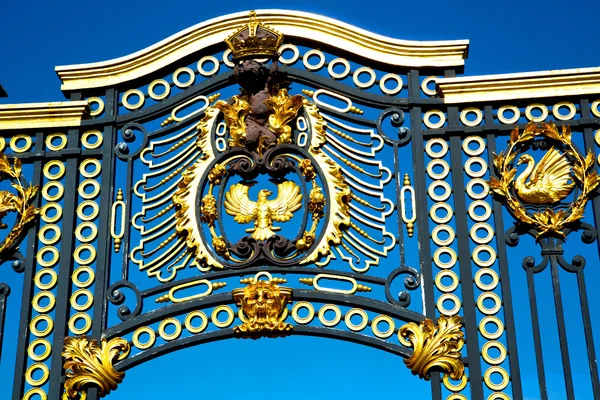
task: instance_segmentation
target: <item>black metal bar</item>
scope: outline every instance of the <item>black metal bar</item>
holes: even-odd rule
[[[496,201],[492,201],[493,205],[494,221],[496,234],[497,252],[504,316],[506,339],[509,357],[510,375],[514,400],[523,400],[523,395],[518,354],[518,350],[516,328],[513,309],[512,294],[510,286],[509,268],[505,238],[502,205]],[[493,155],[496,151],[495,135],[490,132],[487,136],[488,161],[490,176],[496,177],[493,165]],[[491,107],[485,106],[486,123],[492,116],[492,112]]]
[[[537,305],[537,299],[534,280],[533,277],[533,272],[531,268],[526,268],[526,272],[527,278],[531,320],[533,333],[534,347],[536,355],[536,361],[539,389],[540,387],[540,400],[548,400],[548,398],[544,368],[543,353],[541,343],[541,335],[539,323],[539,315]]]
[[[22,295],[17,346],[17,358],[16,362],[12,396],[13,400],[20,400],[24,392],[24,376],[27,363],[27,348],[29,336],[29,325],[31,314],[31,308],[30,306],[33,294],[35,262],[38,242],[36,233],[39,229],[39,221],[29,234],[27,244],[25,251],[23,288]],[[31,179],[31,185],[41,185],[43,183],[42,178],[42,162],[39,160],[33,162],[33,175]],[[35,151],[42,151],[44,140],[43,134],[37,131],[35,142]],[[34,205],[39,208],[41,203],[41,195],[37,195],[34,201]]]
[[[455,218],[458,246],[458,255],[461,285],[462,295],[462,305],[465,325],[467,354],[471,364],[469,368],[471,399],[484,399],[480,354],[478,326],[472,281],[471,256],[468,232],[466,199],[464,189],[465,185],[463,173],[462,151],[461,138],[453,135],[450,139],[450,149],[452,180],[452,185],[454,189],[454,204]],[[453,120],[453,113],[457,117],[457,107],[449,107],[448,112],[449,123]]]
[[[78,166],[78,159],[70,158],[66,160],[65,194],[63,209],[62,231],[66,233],[62,238],[60,250],[61,255],[59,263],[57,291],[54,324],[54,332],[48,394],[48,399],[58,399],[61,395],[61,379],[63,375],[62,358],[61,354],[63,347],[64,339],[68,332],[67,322],[69,317],[71,288],[72,283],[70,279],[72,270],[72,258],[74,237],[73,233],[76,221],[76,213]],[[79,129],[69,129],[68,134],[68,143],[76,146],[79,142]]]
[[[600,398],[600,386],[598,372],[598,362],[596,356],[593,332],[592,329],[592,325],[587,294],[586,284],[583,269],[579,269],[577,272],[577,277],[582,315],[583,325],[587,348],[588,362],[590,370],[590,376],[594,398],[596,400]]]
[[[5,283],[0,282],[0,362],[1,362],[3,342],[4,325],[6,309],[7,301],[8,297],[10,294],[10,287]]]
[[[560,284],[560,280],[558,272],[558,263],[555,255],[551,255],[550,260],[552,280],[558,328],[559,338],[565,383],[566,392],[568,400],[572,400],[575,398],[573,384],[571,369],[571,365],[569,356],[568,343],[566,331],[566,326]]]

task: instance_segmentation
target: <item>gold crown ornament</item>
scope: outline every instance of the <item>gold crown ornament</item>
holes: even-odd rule
[[[250,21],[239,29],[225,40],[228,47],[232,52],[234,59],[270,57],[276,54],[284,39],[283,35],[265,25],[261,22],[257,20],[255,11],[250,11],[249,15]]]

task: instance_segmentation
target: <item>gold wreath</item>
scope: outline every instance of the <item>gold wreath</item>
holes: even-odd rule
[[[11,186],[17,190],[19,194],[14,194],[8,191],[0,191],[0,229],[6,229],[7,225],[2,223],[2,219],[6,216],[8,212],[16,212],[18,215],[15,224],[3,242],[0,243],[0,256],[9,251],[19,240],[27,224],[34,220],[41,210],[31,205],[38,191],[39,185],[26,187],[21,182],[21,161],[15,157],[12,168],[6,154],[0,154],[0,181],[9,179],[13,182]]]
[[[518,221],[534,227],[538,232],[536,239],[546,235],[555,235],[561,238],[565,237],[564,230],[566,226],[580,220],[583,216],[587,202],[600,182],[597,172],[591,170],[594,164],[594,155],[591,151],[584,157],[576,151],[572,143],[571,130],[569,126],[563,126],[560,134],[554,123],[539,123],[529,122],[520,135],[517,127],[511,133],[506,154],[502,152],[498,155],[494,154],[494,165],[499,179],[491,177],[489,184],[491,191],[503,199],[512,214]],[[517,153],[513,150],[538,136],[543,136],[559,142],[563,145],[565,153],[572,159],[571,165],[574,179],[579,182],[582,189],[577,199],[571,204],[567,210],[560,210],[556,212],[549,208],[532,214],[528,213],[524,206],[512,195],[512,188],[517,169],[512,165]]]

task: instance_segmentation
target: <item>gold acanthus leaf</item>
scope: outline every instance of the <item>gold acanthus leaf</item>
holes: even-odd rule
[[[85,337],[66,337],[62,354],[64,360],[64,366],[66,378],[63,400],[75,399],[78,395],[80,400],[86,400],[86,388],[93,385],[98,387],[100,397],[107,395],[110,391],[116,389],[117,385],[122,382],[125,374],[114,369],[114,364],[126,358],[130,351],[130,346],[127,340],[118,337],[107,341],[103,338],[100,344],[95,340],[89,340]]]
[[[461,329],[461,320],[459,316],[440,316],[436,326],[432,320],[426,319],[418,325],[413,322],[403,325],[399,330],[399,340],[405,346],[413,348],[413,355],[404,361],[414,375],[419,375],[422,379],[429,380],[432,369],[440,369],[454,380],[460,380],[464,374],[464,366],[461,355],[461,350],[464,344],[464,335]]]

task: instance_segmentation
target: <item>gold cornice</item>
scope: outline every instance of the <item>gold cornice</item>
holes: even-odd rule
[[[87,101],[71,101],[65,102],[29,103],[0,105],[0,131],[4,130],[63,127],[79,126],[83,118],[86,117],[89,111]]]
[[[408,41],[395,39],[376,34],[330,18],[310,13],[285,10],[259,10],[255,12],[261,21],[289,38],[299,38],[316,40],[389,65],[411,67],[447,67],[464,65],[464,60],[467,56],[469,40],[443,41]],[[212,19],[189,28],[147,48],[127,56],[103,62],[56,67],[56,71],[63,83],[62,89],[66,91],[108,86],[128,81],[148,74],[177,61],[206,47],[222,42],[234,31],[247,22],[249,12],[240,12]]]
[[[504,74],[464,77],[442,78],[437,80],[438,91],[447,104],[522,99],[592,94],[600,94],[600,67],[588,68],[543,71],[537,72]]]

